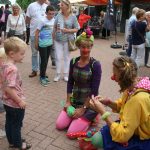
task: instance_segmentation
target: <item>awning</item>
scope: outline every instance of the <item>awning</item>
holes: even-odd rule
[[[108,4],[108,0],[70,0],[71,3],[83,3],[89,5],[107,5]],[[115,4],[120,4],[119,0],[115,0]]]

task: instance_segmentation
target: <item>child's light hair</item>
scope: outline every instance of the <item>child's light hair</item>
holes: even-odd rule
[[[23,47],[23,49],[27,46],[25,42],[17,37],[11,37],[7,39],[4,41],[4,47],[6,55],[8,55],[10,51],[17,52],[21,50]]]
[[[2,58],[6,59],[5,49],[3,48],[4,47],[0,48],[0,58]]]

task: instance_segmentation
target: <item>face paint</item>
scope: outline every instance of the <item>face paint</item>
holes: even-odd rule
[[[89,54],[89,48],[82,48],[82,53],[85,55]]]
[[[114,74],[111,76],[111,80],[118,82],[116,79],[116,76]]]

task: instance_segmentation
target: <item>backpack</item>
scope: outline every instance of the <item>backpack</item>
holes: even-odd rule
[[[93,72],[94,67],[93,67],[95,62],[97,62],[97,60],[92,57],[90,57],[90,63],[89,61],[90,68],[90,72],[94,73]],[[77,57],[76,57],[72,59],[72,62],[73,68],[78,61],[79,61],[80,57],[81,56]]]

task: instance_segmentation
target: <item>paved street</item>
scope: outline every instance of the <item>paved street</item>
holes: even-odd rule
[[[29,47],[26,53],[26,56],[23,63],[18,65],[18,66],[21,71],[23,81],[23,85],[27,100],[28,105],[26,109],[26,113],[23,127],[22,131],[23,135],[26,139],[28,141],[32,143],[32,150],[75,150],[79,149],[78,144],[76,140],[70,140],[65,137],[66,131],[57,131],[55,128],[55,121],[59,113],[62,108],[60,102],[66,98],[66,83],[62,80],[57,83],[53,82],[55,71],[54,69],[51,69],[51,62],[50,62],[47,70],[47,74],[52,82],[48,87],[44,87],[40,85],[39,80],[39,76],[32,78],[27,77],[31,71],[31,52]],[[110,49],[110,45],[114,43],[114,36],[108,40],[96,39],[92,51],[91,55],[100,61],[102,66],[102,76],[99,93],[104,96],[111,97],[109,98],[116,99],[120,95],[118,91],[119,87],[110,79],[112,70],[112,61],[115,57],[119,56],[119,52],[123,50],[119,49]],[[8,144],[6,138],[2,138],[4,139],[0,139],[0,150],[8,150]],[[139,74],[142,75],[150,75],[150,69],[145,68],[141,68]],[[4,113],[0,115],[0,128],[4,128],[5,115]],[[123,45],[123,39],[124,37],[121,33],[118,37],[118,42]],[[70,53],[73,58],[79,55],[79,51]],[[105,123],[100,121],[99,128]],[[115,115],[114,118],[115,120]]]

